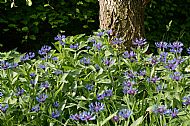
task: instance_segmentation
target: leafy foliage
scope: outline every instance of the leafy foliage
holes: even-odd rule
[[[121,50],[112,47],[118,47],[123,43],[115,43],[116,38],[112,41],[107,31],[95,32],[93,36],[86,36],[83,34],[67,37],[59,35],[54,38],[58,41],[53,43],[56,49],[55,51],[49,46],[45,45],[39,50],[37,54],[30,52],[20,55],[18,61],[18,53],[14,53],[16,57],[12,59],[6,58],[0,62],[0,82],[1,86],[0,97],[0,123],[3,125],[77,125],[101,125],[110,126],[115,125],[119,126],[130,125],[134,126],[141,125],[187,125],[189,124],[189,107],[190,103],[189,88],[189,73],[185,71],[190,61],[189,56],[181,56],[181,49],[184,50],[182,42],[166,43],[156,43],[159,55],[145,54],[148,49],[148,45],[144,39],[137,40],[133,43],[137,45],[130,51]],[[3,53],[1,55],[12,55],[12,53],[7,54]],[[100,32],[102,33],[100,37]]]

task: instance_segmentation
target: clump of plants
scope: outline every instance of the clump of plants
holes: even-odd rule
[[[0,82],[1,86],[0,95],[0,123],[5,126],[18,125],[69,125],[110,126],[135,126],[139,125],[146,126],[150,125],[169,126],[184,124],[184,126],[189,124],[190,112],[189,75],[189,56],[180,56],[183,49],[183,43],[177,41],[172,43],[160,42],[155,43],[158,50],[158,54],[145,54],[149,47],[145,39],[137,39],[133,41],[134,47],[129,51],[117,49],[123,44],[122,39],[118,38],[110,39],[111,30],[97,32],[90,36],[81,35],[69,36],[59,35],[55,37],[56,42],[54,43],[55,51],[51,46],[45,45],[39,50],[37,55],[33,52],[29,52],[10,59],[0,61]],[[186,50],[190,55],[190,47]]]

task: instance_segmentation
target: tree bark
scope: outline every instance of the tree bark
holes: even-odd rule
[[[102,29],[107,30],[112,29],[113,33],[119,38],[122,38],[124,41],[124,45],[129,49],[132,45],[132,40],[135,40],[133,39],[144,37],[144,9],[145,5],[150,1],[148,0],[99,0],[100,12],[99,10],[100,29]]]

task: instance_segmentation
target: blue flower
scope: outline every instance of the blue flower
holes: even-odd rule
[[[59,59],[57,57],[53,57],[52,60],[57,61]]]
[[[124,41],[120,38],[115,38],[112,40],[112,44],[116,45],[124,43],[122,42]]]
[[[59,75],[63,73],[63,71],[61,70],[57,70],[53,72],[55,75]]]
[[[4,96],[3,95],[2,91],[1,93],[0,91],[0,97]]]
[[[32,107],[31,111],[34,112],[38,112],[40,109],[39,105],[37,104],[36,106]]]
[[[93,113],[85,111],[79,114],[70,115],[70,119],[78,121],[79,120],[84,121],[95,120],[96,118],[93,114]]]
[[[160,59],[159,57],[160,62],[164,62],[165,63],[167,59],[168,53],[166,52],[162,52],[160,55]]]
[[[73,45],[71,43],[70,47],[72,49],[77,49],[78,47],[78,43],[77,43]]]
[[[126,58],[133,60],[133,61],[136,60],[136,55],[134,51],[130,51],[129,53],[129,51],[125,51],[123,54],[123,57]]]
[[[60,107],[59,106],[59,102],[57,101],[53,103],[53,106],[56,108]]]
[[[21,96],[24,92],[24,89],[21,89],[19,86],[17,89],[17,93],[16,94],[17,96]]]
[[[155,42],[156,47],[162,49],[160,48],[164,48],[167,49],[168,45],[167,47],[168,43],[162,41],[160,42]]]
[[[40,87],[43,88],[48,89],[49,87],[49,82],[47,81],[43,82],[42,82]]]
[[[36,100],[40,103],[46,102],[44,101],[49,97],[45,94],[41,94],[39,97],[36,97]]]
[[[97,64],[95,64],[95,68],[97,72],[98,71],[100,70],[100,66]]]
[[[37,83],[36,80],[30,80],[30,84],[35,85]]]
[[[155,83],[161,79],[156,76],[155,76],[151,78],[151,82]]]
[[[96,35],[100,37],[101,37],[105,34],[102,32],[98,32]]]
[[[94,43],[93,45],[96,49],[101,50],[102,46],[102,43]]]
[[[132,112],[131,110],[125,109],[121,109],[118,114],[119,116],[125,119],[127,119],[131,116]]]
[[[124,72],[124,74],[128,79],[132,78],[131,79],[136,77],[137,72],[134,72],[130,70],[131,71],[128,71]]]
[[[31,59],[35,57],[35,53],[34,52],[31,52],[27,53],[19,59],[22,61],[26,61]]]
[[[104,93],[102,94],[97,94],[97,100],[101,100],[105,98],[105,94]]]
[[[44,69],[46,68],[46,66],[42,64],[39,64],[39,68]]]
[[[43,45],[45,46],[41,46],[43,47],[37,52],[41,55],[45,55],[51,50],[51,46]]]
[[[182,76],[181,76],[180,72],[174,72],[172,76],[171,74],[170,76],[173,80],[177,81],[181,80]]]
[[[138,90],[132,87],[132,86],[130,87],[124,87],[123,89],[123,93],[126,94],[133,95],[137,94]]]
[[[153,111],[154,113],[164,115],[169,114],[169,111],[166,106],[162,105],[160,106],[155,106],[153,109]]]
[[[89,65],[90,63],[90,59],[85,57],[81,59],[80,62],[85,65]]]
[[[79,114],[73,114],[75,115],[70,115],[70,119],[78,121],[79,119],[80,121],[80,117]]]
[[[184,97],[183,98],[183,105],[190,105],[190,96],[186,96]]]
[[[57,110],[53,112],[52,113],[52,118],[57,118],[61,115],[60,114]]]
[[[179,63],[176,62],[176,59],[172,59],[174,60],[168,60],[167,65],[164,67],[171,70],[175,70],[177,67]]]
[[[0,69],[7,70],[5,69],[11,68],[11,64],[8,62],[4,61],[0,61]]]
[[[9,106],[7,105],[9,104],[4,105],[4,107],[1,103],[0,106],[0,110],[5,113]]]
[[[110,28],[110,30],[107,30],[106,32],[109,36],[113,34],[113,32]]]
[[[36,76],[36,74],[34,73],[30,73],[30,77],[32,78]]]
[[[80,120],[84,121],[95,120],[97,118],[90,112],[85,111],[79,114],[79,116]]]
[[[173,119],[174,118],[178,116],[177,115],[179,112],[180,111],[176,108],[175,108],[171,111],[171,115]]]
[[[113,116],[112,119],[113,122],[118,122],[119,120],[119,116]]]
[[[183,43],[178,41],[174,42],[171,44],[171,43],[167,46],[170,47],[170,52],[179,53],[181,53],[183,49],[182,46],[183,48]]]
[[[146,70],[144,69],[145,70],[140,70],[138,75],[141,76],[145,76],[146,74]]]
[[[146,44],[147,42],[145,41],[147,40],[142,38],[138,39],[136,38],[133,42],[134,45],[141,46]]]
[[[94,87],[94,85],[87,84],[86,86],[85,86],[88,91],[92,91]]]
[[[104,104],[99,102],[94,102],[96,103],[91,103],[89,106],[91,112],[98,112],[104,110]]]
[[[111,59],[111,58],[108,58],[104,59],[104,64],[108,66],[112,65],[113,63],[114,65],[114,60]]]
[[[113,96],[112,95],[113,93],[111,89],[107,90],[104,91],[104,96],[107,97]]]
[[[54,37],[54,40],[58,40],[63,47],[65,44],[66,43],[62,41],[65,41],[66,38],[65,35],[56,35],[58,36]]]

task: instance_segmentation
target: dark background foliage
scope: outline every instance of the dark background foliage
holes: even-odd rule
[[[25,0],[15,0],[15,3],[11,3],[10,1],[4,2],[4,0],[0,0],[0,43],[4,46],[0,47],[1,52],[11,50],[15,48],[21,52],[31,51],[35,51],[45,44],[50,44],[54,41],[54,37],[59,33],[65,34],[66,36],[70,35],[74,35],[82,33],[90,34],[94,31],[98,29],[99,25],[98,17],[99,13],[99,6],[97,0],[44,0],[32,1],[32,6],[27,6]],[[187,48],[190,44],[187,42],[190,38],[190,0],[152,0],[147,6],[145,10],[145,23],[146,37],[152,48],[155,41],[165,41],[170,42],[178,40],[183,42]],[[12,4],[16,5],[11,8]]]

